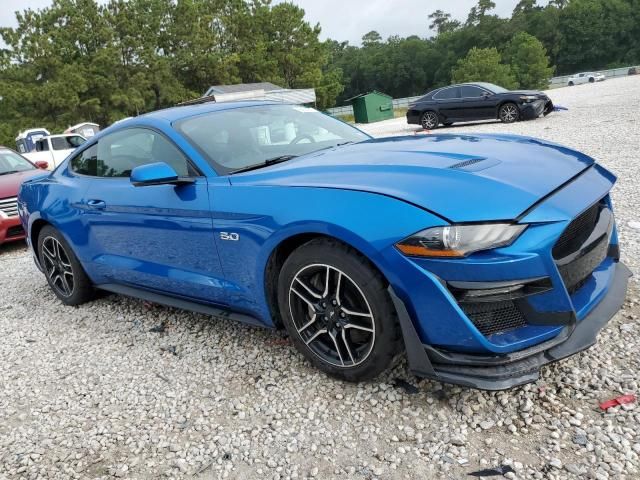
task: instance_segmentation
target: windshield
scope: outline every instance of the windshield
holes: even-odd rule
[[[496,94],[505,93],[510,91],[502,87],[491,83],[484,82],[480,82],[476,84],[476,85],[480,86]]]
[[[10,150],[4,149],[0,149],[0,175],[1,175],[35,169],[36,167],[18,154]]]
[[[338,120],[307,107],[288,105],[260,105],[219,111],[187,118],[176,123],[176,128],[188,138],[204,155],[218,173],[225,174],[252,166],[264,164],[269,159],[298,156],[346,143],[363,141],[371,138],[362,132]]]

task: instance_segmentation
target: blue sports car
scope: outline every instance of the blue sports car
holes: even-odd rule
[[[117,123],[82,145],[54,171],[26,181],[19,192],[18,208],[35,260],[56,296],[67,306],[88,302],[98,289],[272,328],[286,328],[294,345],[311,363],[330,375],[353,382],[374,377],[387,369],[398,355],[405,352],[412,373],[450,383],[497,390],[537,380],[541,366],[588,348],[623,302],[630,272],[619,260],[618,241],[609,192],[616,178],[584,154],[550,142],[518,136],[452,134],[374,139],[351,126],[306,107],[264,102],[243,102],[176,107]]]

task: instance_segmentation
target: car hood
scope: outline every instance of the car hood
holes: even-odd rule
[[[20,186],[22,182],[33,177],[43,173],[43,170],[37,169],[32,170],[28,170],[11,174],[4,175],[0,175],[0,198],[16,197]],[[49,171],[44,173],[50,173]]]
[[[241,185],[334,188],[369,192],[397,198],[433,212],[447,220],[457,222],[516,219],[531,206],[592,165],[594,160],[583,154],[559,145],[531,138],[507,135],[467,135],[444,134],[415,137],[398,137],[370,140],[356,144],[316,152],[274,166],[230,176],[232,185]]]

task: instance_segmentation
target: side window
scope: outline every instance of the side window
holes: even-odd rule
[[[461,97],[464,98],[481,98],[485,91],[477,87],[471,86],[462,86],[461,89]]]
[[[93,145],[75,157],[71,159],[70,164],[73,171],[82,175],[97,176],[97,145]]]
[[[444,100],[455,99],[460,98],[460,87],[452,87],[441,90],[435,94],[434,99],[439,100]]]
[[[108,135],[99,140],[98,144],[91,147],[78,157],[74,158],[71,163],[73,170],[81,174],[102,177],[129,177],[133,168],[150,163],[163,162],[171,165],[180,176],[188,176],[194,174],[185,156],[168,140],[163,136],[151,130],[142,128],[131,128]],[[89,168],[82,168],[86,164]]]
[[[73,148],[72,146],[68,144],[67,139],[68,138],[62,137],[55,137],[51,138],[51,145],[53,150],[63,150],[71,148]]]
[[[47,139],[42,139],[44,140],[38,140],[35,145],[36,149],[36,151],[40,152],[41,151],[48,151],[49,149],[49,147]]]

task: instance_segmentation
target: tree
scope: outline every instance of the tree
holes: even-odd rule
[[[452,20],[450,14],[446,13],[441,10],[436,10],[435,12],[431,13],[428,17],[431,21],[429,28],[436,31],[438,35],[447,32],[454,30],[460,27],[460,22],[456,20]]]
[[[505,51],[504,56],[505,61],[510,64],[511,69],[520,88],[529,89],[543,89],[548,87],[548,82],[553,73],[553,68],[549,67],[549,60],[546,54],[546,50],[540,41],[531,35],[524,32],[517,33],[508,45]]]
[[[467,20],[467,25],[476,25],[487,15],[489,11],[493,10],[497,6],[494,2],[490,0],[478,0],[478,4],[471,8]]]
[[[501,63],[501,56],[496,48],[479,49],[474,47],[470,50],[465,58],[459,60],[452,72],[452,80],[454,83],[477,82],[490,82],[504,87],[508,89],[515,88],[517,84],[513,74],[509,66]]]
[[[0,144],[11,144],[18,130],[41,125],[55,132],[86,119],[106,126],[121,118],[167,107],[202,94],[211,84],[269,81],[291,88],[316,88],[319,108],[332,105],[343,89],[342,71],[330,62],[331,44],[319,40],[320,26],[307,23],[302,9],[287,2],[272,6],[270,0],[53,0],[51,5],[41,10],[27,10],[16,13],[17,27],[0,29],[6,47],[0,50]]]
[[[362,43],[364,47],[367,47],[380,44],[382,42],[382,38],[380,34],[376,31],[371,31],[362,36]]]

